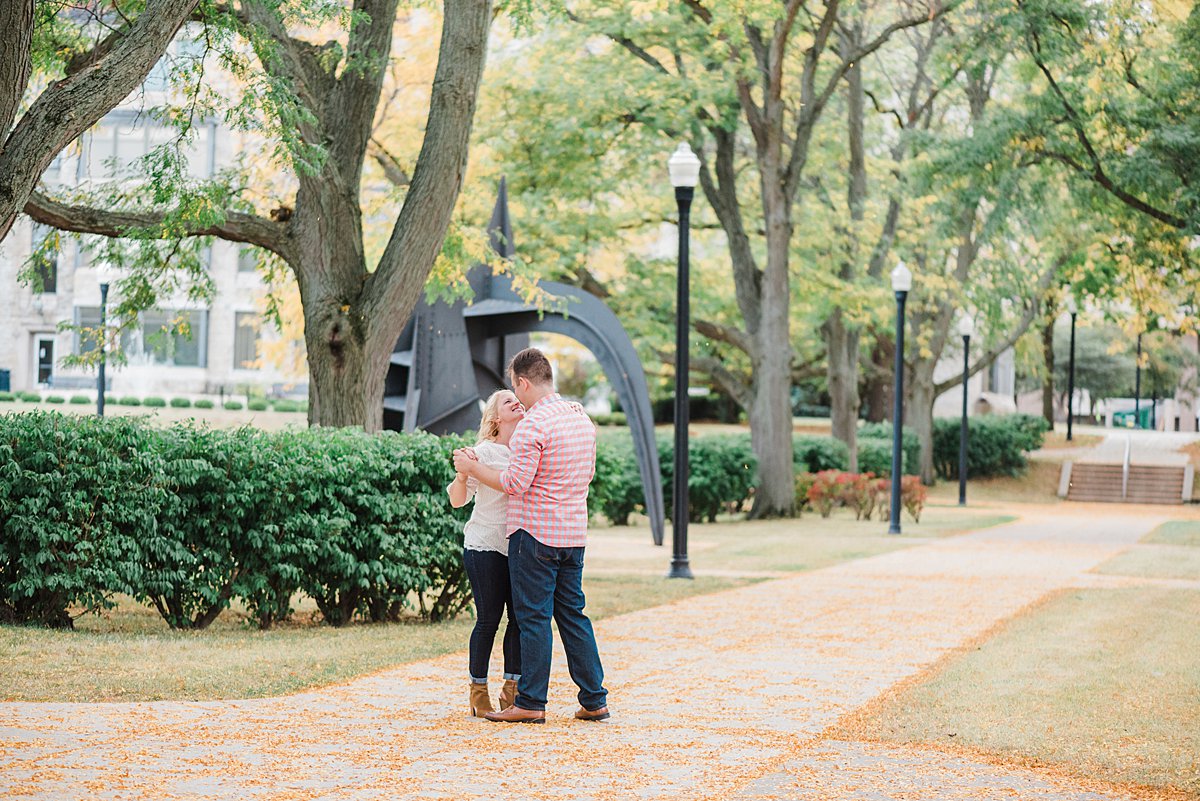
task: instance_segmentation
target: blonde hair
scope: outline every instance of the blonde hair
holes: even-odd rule
[[[486,441],[494,441],[499,435],[499,408],[501,395],[511,391],[502,389],[494,392],[490,395],[484,405],[478,434],[479,442]]]

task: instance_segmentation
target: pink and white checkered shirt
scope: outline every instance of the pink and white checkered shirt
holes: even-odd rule
[[[585,547],[588,520],[587,505],[588,489],[595,472],[596,444],[596,428],[580,406],[554,393],[535,403],[515,429],[509,444],[511,456],[508,466],[500,475],[500,483],[509,496],[507,511],[506,534],[510,535],[518,529],[525,529],[537,540],[551,547]]]

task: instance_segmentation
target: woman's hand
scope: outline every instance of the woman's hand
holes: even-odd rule
[[[478,464],[478,458],[473,449],[469,448],[456,449],[453,453],[453,462],[455,470],[461,474],[470,475],[474,465]]]

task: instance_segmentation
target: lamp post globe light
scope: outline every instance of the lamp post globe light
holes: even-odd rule
[[[1074,394],[1075,360],[1076,324],[1078,308],[1074,296],[1069,296],[1067,302],[1067,306],[1071,320],[1070,335],[1068,377],[1067,414],[1067,430],[1066,441],[1073,441],[1073,421],[1074,411],[1073,400]]]
[[[895,371],[894,384],[893,438],[893,447],[891,471],[891,499],[889,529],[889,534],[901,534],[900,520],[902,465],[904,334],[905,302],[912,285],[912,274],[902,260],[891,273],[891,281],[896,301]]]
[[[968,427],[968,390],[970,339],[974,332],[974,319],[969,315],[965,315],[958,325],[958,331],[963,341],[962,407],[960,438],[959,469],[959,506],[966,506],[966,499],[967,460],[969,431]]]
[[[672,527],[673,535],[673,553],[668,578],[693,578],[687,551],[688,499],[688,442],[689,410],[688,400],[690,307],[689,302],[689,248],[690,208],[699,174],[701,163],[686,142],[680,143],[667,162],[671,182],[674,187],[679,216],[678,231],[678,247],[675,394],[674,412],[675,430]]]

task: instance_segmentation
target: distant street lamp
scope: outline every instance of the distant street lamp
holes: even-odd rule
[[[100,309],[100,331],[98,339],[99,347],[99,360],[97,398],[97,416],[104,417],[105,395],[106,355],[107,321],[107,301],[109,286],[107,276],[102,273],[100,277],[101,281],[99,285],[101,298]]]
[[[674,187],[679,216],[678,233],[678,250],[675,391],[674,415],[675,423],[675,442],[673,488],[673,555],[668,578],[693,578],[687,551],[688,501],[688,442],[689,410],[688,402],[690,309],[689,304],[689,248],[690,208],[699,174],[701,163],[686,142],[681,142],[668,161],[670,180]]]
[[[1074,409],[1073,405],[1075,370],[1075,355],[1077,304],[1073,296],[1069,296],[1067,302],[1071,322],[1068,381],[1067,418],[1067,441],[1073,441],[1073,423]]]
[[[1137,339],[1137,353],[1135,375],[1135,404],[1134,427],[1140,429],[1140,401],[1141,377],[1142,334],[1139,333]]]
[[[891,505],[889,527],[889,534],[901,534],[900,518],[902,467],[903,392],[904,348],[904,323],[906,298],[912,284],[912,274],[901,260],[891,274],[891,280],[896,302],[895,368],[894,387],[893,436],[893,448],[891,472]]]
[[[974,332],[974,319],[968,314],[960,321],[958,329],[963,341],[963,350],[964,356],[962,382],[962,409],[960,439],[959,468],[959,506],[966,506],[967,461],[969,432],[968,427],[968,390],[970,339]]]

